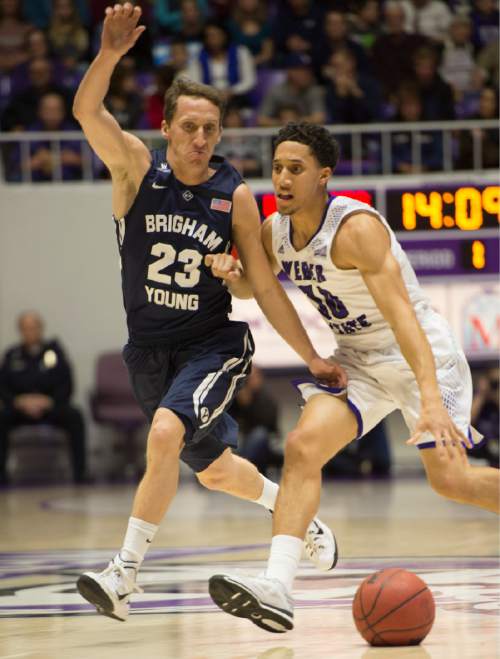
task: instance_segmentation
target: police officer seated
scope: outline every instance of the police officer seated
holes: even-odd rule
[[[32,311],[21,314],[18,320],[18,327],[21,338],[21,342],[6,351],[0,371],[0,482],[7,483],[8,477],[6,470],[10,431],[19,426],[43,424],[48,424],[65,430],[70,442],[74,482],[83,482],[85,473],[85,430],[82,414],[69,404],[72,391],[72,378],[70,366],[62,349],[56,340],[46,341],[43,336],[43,321],[38,313]]]

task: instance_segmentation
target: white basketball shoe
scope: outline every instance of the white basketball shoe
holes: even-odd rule
[[[126,621],[129,614],[131,593],[143,593],[142,589],[135,582],[136,571],[134,567],[128,567],[115,556],[106,569],[99,573],[87,572],[80,576],[77,582],[77,588],[79,592],[85,599],[96,607],[98,613],[122,621]]]
[[[334,535],[330,529],[318,518],[314,518],[307,530],[304,541],[304,549],[307,556],[312,563],[321,571],[327,571],[334,568],[338,559],[338,546]]]
[[[277,579],[271,579],[264,576],[255,577],[235,575],[219,574],[211,577],[209,581],[209,592],[212,599],[217,606],[227,613],[234,616],[248,619],[256,625],[269,632],[280,633],[293,629],[293,602],[284,585]]]

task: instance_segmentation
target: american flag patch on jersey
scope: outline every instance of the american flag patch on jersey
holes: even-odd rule
[[[215,198],[211,200],[210,208],[214,210],[228,213],[231,211],[232,205],[231,201]]]

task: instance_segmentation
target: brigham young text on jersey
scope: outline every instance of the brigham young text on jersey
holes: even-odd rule
[[[173,340],[177,337],[195,336],[204,334],[225,321],[231,308],[231,299],[226,287],[204,264],[204,255],[230,251],[231,245],[232,193],[242,182],[241,176],[227,161],[217,156],[212,157],[209,166],[216,171],[205,183],[187,186],[177,179],[167,163],[165,149],[151,151],[152,162],[131,208],[122,219],[115,219],[121,258],[123,295],[130,338],[136,343],[150,342],[152,338]]]

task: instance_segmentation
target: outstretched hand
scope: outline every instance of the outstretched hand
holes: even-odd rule
[[[128,2],[123,5],[116,4],[112,7],[107,7],[105,11],[105,17],[101,40],[101,50],[110,51],[120,57],[130,50],[135,44],[140,35],[145,31],[146,27],[137,25],[142,13],[141,7],[135,6]]]
[[[331,358],[326,359],[316,356],[308,365],[311,374],[322,384],[324,384],[330,387],[341,388],[345,388],[347,385],[347,373],[340,364]]]
[[[213,275],[218,278],[229,281],[235,281],[241,278],[242,274],[242,269],[238,261],[230,254],[224,253],[218,254],[210,254],[205,256],[204,262],[207,267],[210,267]]]
[[[419,420],[412,436],[408,439],[406,443],[412,445],[417,445],[423,435],[428,433],[435,439],[438,456],[442,459],[452,459],[457,456],[462,459],[465,457],[465,446],[473,449],[473,444],[472,440],[465,436],[456,426],[442,403],[436,403],[435,405],[422,407]]]

